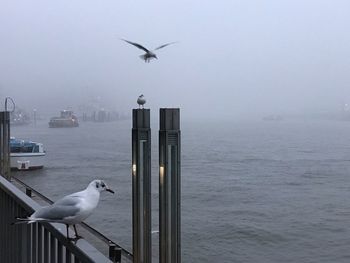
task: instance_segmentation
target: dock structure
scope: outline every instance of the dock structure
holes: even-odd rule
[[[160,108],[160,115],[159,142],[159,248],[160,258],[159,262],[164,263],[181,263],[181,157],[181,143],[180,120],[180,110],[177,108]]]
[[[133,255],[135,263],[151,263],[152,258],[151,229],[151,140],[150,117],[150,109],[133,109],[132,145],[132,200],[133,236]]]

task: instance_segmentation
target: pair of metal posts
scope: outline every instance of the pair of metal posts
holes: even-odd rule
[[[8,111],[3,111],[1,112],[0,113],[0,176],[2,176],[9,180],[10,178],[10,148],[9,144],[10,138],[10,112]]]
[[[180,176],[181,172],[180,165],[180,109],[160,108],[160,115],[159,146],[159,249],[160,263],[181,263],[181,218],[180,209],[181,191]],[[133,109],[132,146],[132,186],[133,206],[132,210],[133,224],[133,258],[135,263],[152,263],[151,226],[151,142],[150,113],[150,109]]]

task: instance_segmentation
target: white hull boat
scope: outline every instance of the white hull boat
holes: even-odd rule
[[[42,145],[44,144],[30,141],[19,140],[11,137],[10,142],[10,163],[11,169],[18,170],[25,170],[40,169],[44,167],[45,152]]]

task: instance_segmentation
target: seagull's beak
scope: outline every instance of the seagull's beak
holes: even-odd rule
[[[114,191],[108,188],[106,188],[106,192],[107,191],[113,194],[116,193]]]

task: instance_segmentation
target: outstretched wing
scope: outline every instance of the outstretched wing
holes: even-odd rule
[[[171,43],[164,44],[160,46],[155,49],[156,50],[160,49],[172,44],[176,43],[178,42],[169,42]]]
[[[143,50],[148,53],[150,51],[148,50],[144,47],[141,45],[137,43],[132,42],[124,39],[120,39],[122,40],[132,45],[133,45],[138,48]]]

